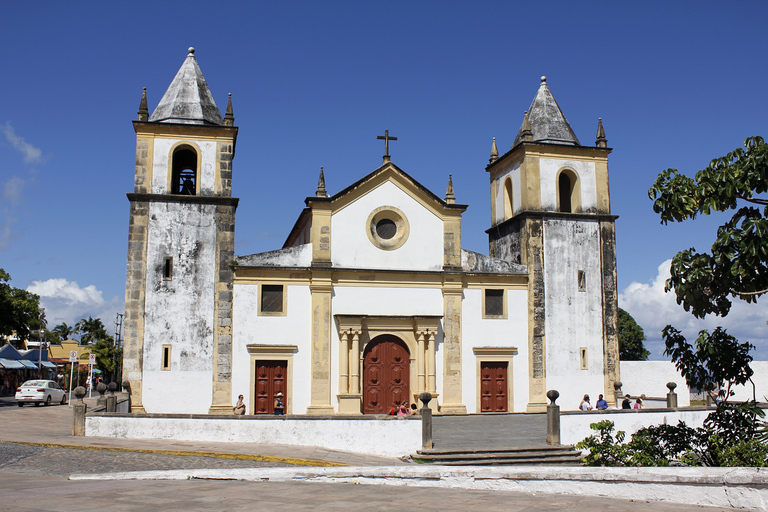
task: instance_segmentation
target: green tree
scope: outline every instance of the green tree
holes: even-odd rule
[[[674,290],[678,303],[700,319],[708,314],[727,315],[735,297],[751,304],[768,291],[768,200],[757,196],[768,191],[768,146],[760,136],[745,139],[744,149],[738,148],[724,157],[715,159],[693,179],[681,174],[674,168],[661,173],[648,193],[663,224],[695,219],[699,214],[708,215],[712,212],[734,212],[731,218],[717,230],[717,235],[710,251],[701,253],[692,248],[677,253],[672,260],[669,278],[665,285],[666,291]],[[732,386],[747,383],[753,373],[749,365],[753,358],[748,353],[754,347],[748,343],[740,343],[719,326],[711,333],[705,330],[700,332],[694,346],[687,342],[677,329],[669,325],[662,332],[665,342],[665,354],[670,355],[690,386],[713,393],[717,387],[726,386],[726,401]]]
[[[56,325],[52,331],[60,340],[65,340],[69,339],[71,335],[75,332],[75,328],[68,325],[63,322],[60,324]]]
[[[734,212],[731,218],[717,230],[717,235],[710,252],[698,253],[694,247],[680,252],[672,260],[670,277],[666,283],[666,291],[674,290],[679,304],[699,318],[711,313],[724,316],[729,312],[734,296],[751,304],[768,291],[768,199],[756,196],[768,192],[768,146],[761,137],[752,137],[745,140],[744,149],[738,148],[724,157],[712,160],[709,166],[697,173],[695,179],[681,174],[675,169],[669,169],[661,173],[649,191],[649,197],[654,201],[653,210],[660,215],[662,224],[695,219],[699,214],[708,215],[712,212]]]
[[[40,323],[39,314],[39,296],[22,289],[16,288],[8,284],[11,279],[9,274],[0,268],[0,337],[6,337],[14,333],[23,341],[30,337],[31,331],[39,327]]]
[[[623,309],[619,307],[618,316],[618,331],[620,355],[620,359],[626,361],[643,361],[647,360],[650,353],[644,346],[643,342],[646,338],[643,329],[638,325],[633,317]]]
[[[77,323],[75,327],[81,334],[81,342],[90,345],[89,351],[95,355],[98,368],[105,372],[105,377],[109,380],[115,379],[116,371],[122,364],[122,350],[116,347],[113,337],[108,334],[103,323],[100,319],[94,319],[90,317],[87,319],[82,319]]]

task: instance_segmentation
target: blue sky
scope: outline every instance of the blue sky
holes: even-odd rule
[[[71,323],[84,316],[100,316],[108,326],[123,307],[129,202],[124,193],[132,191],[135,138],[132,126],[144,86],[152,112],[191,46],[221,110],[231,92],[239,134],[232,189],[241,200],[237,213],[236,254],[247,254],[279,248],[303,206],[303,198],[314,193],[320,166],[324,166],[328,191],[337,192],[380,165],[384,147],[376,138],[387,129],[399,139],[391,144],[392,161],[440,196],[451,172],[458,202],[470,204],[463,221],[463,247],[487,254],[490,213],[487,164],[492,136],[502,152],[509,148],[543,76],[583,145],[593,145],[598,117],[602,117],[612,154],[610,159],[612,211],[620,217],[617,222],[618,277],[622,304],[645,329],[654,357],[660,357],[659,330],[669,322],[692,333],[702,326],[726,325],[733,334],[757,344],[760,359],[768,359],[767,312],[762,304],[735,309],[729,318],[696,323],[663,294],[664,262],[684,247],[709,248],[718,224],[717,217],[664,227],[653,212],[646,192],[659,172],[672,166],[691,175],[753,135],[768,136],[767,67],[762,63],[768,41],[764,25],[768,9],[764,2],[302,2],[133,2],[13,2],[4,4],[0,27],[0,50],[3,75],[0,105],[0,266],[12,275],[12,284],[41,294],[51,320]]]

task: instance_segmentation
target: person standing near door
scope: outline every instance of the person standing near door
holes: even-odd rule
[[[274,409],[274,415],[284,415],[284,410],[283,393],[279,391],[275,394]]]

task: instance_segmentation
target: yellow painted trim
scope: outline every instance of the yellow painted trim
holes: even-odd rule
[[[555,187],[557,198],[557,211],[562,212],[560,192],[560,178],[562,174],[566,175],[570,181],[570,194],[571,208],[567,213],[581,213],[581,179],[579,173],[567,165],[559,169],[555,176]]]
[[[200,196],[201,175],[202,151],[198,145],[195,142],[187,140],[183,140],[177,142],[171,146],[168,156],[168,164],[166,184],[166,193],[171,195],[172,186],[173,164],[173,157],[176,150],[182,146],[188,146],[195,151],[197,156],[196,161],[196,177],[195,184],[196,190],[195,195]]]

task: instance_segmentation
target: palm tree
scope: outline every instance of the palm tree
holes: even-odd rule
[[[53,328],[52,332],[58,335],[62,340],[66,340],[75,332],[75,328],[70,326],[63,322]]]

